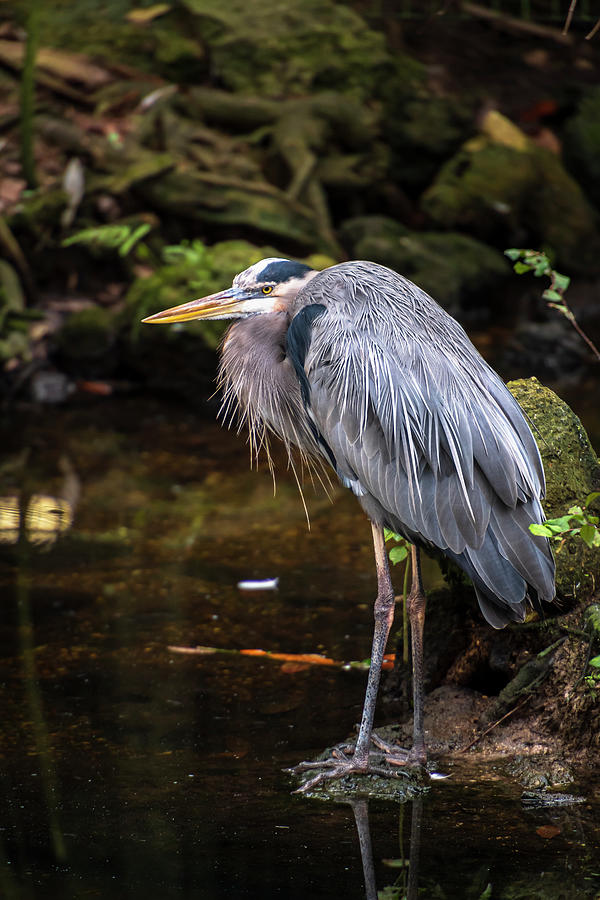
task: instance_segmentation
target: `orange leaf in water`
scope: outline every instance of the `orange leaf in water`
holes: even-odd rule
[[[310,669],[311,665],[310,663],[294,662],[285,662],[280,666],[280,671],[286,674],[295,674]]]
[[[272,659],[287,662],[295,662],[316,665],[340,665],[340,663],[330,658],[317,654],[304,654],[282,653],[271,652],[258,649],[243,649],[239,651],[241,655],[256,656],[266,656]]]
[[[89,381],[81,380],[77,382],[77,388],[81,391],[102,396],[107,396],[113,394],[113,388],[109,383],[100,381]]]
[[[550,839],[556,836],[561,833],[561,829],[554,825],[543,825],[536,828],[536,833],[541,837],[545,839]]]

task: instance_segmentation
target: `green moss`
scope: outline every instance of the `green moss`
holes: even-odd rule
[[[113,318],[111,314],[101,307],[93,307],[72,314],[66,321],[57,338],[57,343],[62,353],[67,357],[73,360],[93,360],[101,358],[108,353],[114,342],[115,332]]]
[[[424,190],[431,182],[443,161],[451,157],[469,136],[474,118],[472,104],[468,99],[434,95],[425,82],[421,81],[417,72],[409,72],[408,77],[414,88],[407,94],[404,74],[401,83],[395,78],[384,90],[385,109],[382,118],[382,130],[392,155],[393,166],[404,189],[411,194]]]
[[[482,288],[507,275],[509,270],[501,253],[468,236],[455,233],[429,232],[413,232],[391,219],[380,216],[366,216],[347,221],[342,231],[344,238],[352,245],[352,255],[358,258],[367,259],[389,266],[412,280],[447,308],[459,304],[464,293]]]
[[[126,18],[127,12],[141,5],[131,0],[80,0],[76,3],[66,0],[38,0],[41,36],[44,45],[99,57],[121,59],[143,72],[181,81],[196,80],[205,67],[203,48],[190,32],[181,26],[180,17],[173,11],[144,27],[135,27]],[[16,0],[15,5],[22,17],[29,4],[24,0]]]
[[[440,171],[436,179],[422,197],[422,207],[432,220],[448,228],[460,226],[476,231],[478,235],[491,236],[502,226],[510,234],[526,228],[525,244],[551,248],[555,259],[562,265],[573,268],[595,266],[600,246],[593,213],[580,187],[564,169],[559,159],[552,154],[533,145],[525,151],[479,139],[460,150]]]
[[[369,29],[362,18],[351,9],[327,0],[290,0],[283,7],[280,0],[232,0],[228,4],[215,0],[183,0],[185,7],[197,17],[199,32],[210,49],[212,74],[230,89],[265,96],[297,95],[312,89],[326,87],[364,97],[369,95],[385,70],[389,71],[392,62],[386,50],[384,36]]]
[[[512,381],[508,386],[528,417],[541,454],[546,475],[547,490],[544,508],[548,519],[565,515],[571,506],[581,504],[589,493],[600,490],[600,464],[582,424],[566,403],[553,392],[539,383],[535,378]],[[600,583],[600,554],[597,549],[590,549],[578,537],[568,539],[555,552],[557,571],[557,592],[562,596],[583,601],[590,598]]]

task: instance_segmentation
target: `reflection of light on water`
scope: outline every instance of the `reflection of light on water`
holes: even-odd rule
[[[49,544],[55,541],[57,537],[69,529],[73,520],[73,512],[71,504],[66,499],[40,494],[35,494],[30,497],[29,502],[24,514],[23,531],[27,540],[34,545]],[[18,495],[0,497],[0,544],[13,544],[18,542],[20,532],[22,511]]]

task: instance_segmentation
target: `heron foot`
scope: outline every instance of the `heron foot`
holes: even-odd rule
[[[297,776],[313,770],[318,770],[315,775],[304,782],[294,793],[306,793],[324,782],[342,778],[349,775],[362,775],[373,774],[389,778],[410,778],[415,765],[420,766],[420,762],[413,762],[410,757],[410,752],[400,747],[392,745],[373,734],[372,741],[379,752],[370,752],[367,759],[359,759],[354,756],[355,745],[345,743],[337,745],[333,748],[331,757],[325,760],[305,761],[286,771]]]

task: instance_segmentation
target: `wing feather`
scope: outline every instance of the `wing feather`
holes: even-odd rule
[[[309,298],[326,309],[313,323],[311,342],[304,362],[312,417],[334,455],[340,477],[351,484],[370,516],[426,545],[433,545],[458,562],[473,579],[484,615],[496,627],[511,619],[521,619],[528,590],[546,600],[553,599],[553,561],[546,539],[534,539],[527,526],[543,519],[540,501],[544,494],[543,470],[535,442],[518,404],[493,370],[481,358],[458,324],[417,287],[385,269],[390,288],[384,300],[370,290],[368,281],[357,281],[357,264],[353,262],[353,277],[344,281],[337,265],[309,282]]]

